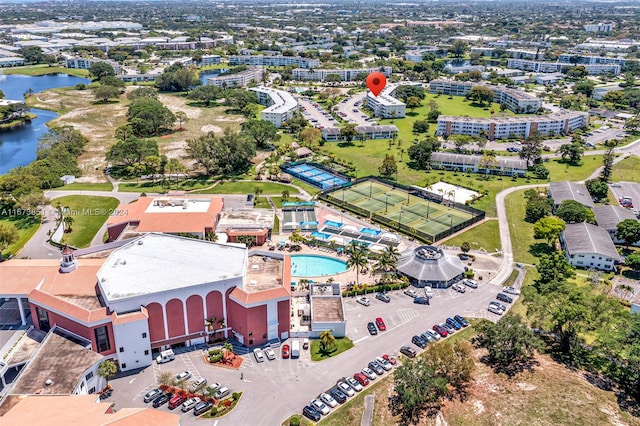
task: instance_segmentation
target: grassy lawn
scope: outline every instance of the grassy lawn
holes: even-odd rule
[[[80,77],[85,77],[89,74],[88,70],[82,69],[72,69],[64,67],[50,67],[44,63],[39,65],[25,66],[20,67],[6,68],[3,69],[5,75],[14,74],[19,74],[33,76],[58,73],[64,73]]]
[[[312,339],[310,342],[310,349],[311,357],[312,361],[320,361],[328,358],[333,357],[354,347],[353,343],[349,338],[346,337],[342,338],[335,338],[336,350],[328,354],[320,352],[320,339]]]
[[[530,264],[534,263],[536,259],[530,252],[530,246],[536,242],[533,236],[533,224],[524,221],[525,213],[525,200],[523,195],[526,190],[521,190],[513,193],[506,197],[505,202],[510,231],[514,261]]]
[[[295,178],[292,178],[292,184],[299,187],[304,190],[309,194],[313,196],[321,192],[322,191],[318,188],[300,180]]]
[[[497,220],[489,220],[477,226],[476,226],[453,238],[439,242],[447,245],[460,247],[464,241],[469,243],[472,250],[483,248],[488,252],[493,252],[497,249],[501,249],[498,222]]]
[[[280,221],[278,216],[276,215],[274,215],[274,223],[272,231],[272,234],[275,235],[279,234],[280,228]]]
[[[119,184],[119,192],[136,192],[159,193],[165,193],[171,190],[181,190],[190,191],[203,189],[209,187],[215,183],[216,179],[208,177],[204,177],[199,179],[188,179],[175,182],[175,181],[163,186],[158,182],[147,181],[136,183],[123,183]]]
[[[283,198],[280,196],[272,196],[270,198],[276,208],[282,208]],[[289,196],[286,202],[299,202],[303,200],[298,197],[293,197]]]
[[[214,187],[206,190],[194,191],[194,193],[221,194],[253,194],[256,187],[261,188],[263,192],[262,192],[261,196],[269,194],[275,194],[280,195],[285,190],[289,190],[291,194],[296,193],[296,189],[291,186],[279,183],[269,182],[238,181],[234,182],[221,182]]]
[[[551,181],[577,181],[586,179],[599,167],[603,164],[603,155],[590,155],[588,156],[583,156],[580,165],[576,166],[562,162],[558,159],[553,159],[544,163],[545,167],[549,170],[550,174],[549,177]]]
[[[631,156],[619,162],[613,166],[613,173],[611,179],[613,181],[638,181],[638,172],[640,169],[640,158],[636,156]]]
[[[40,224],[40,220],[39,216],[27,215],[15,215],[3,214],[3,210],[0,210],[0,224],[9,224],[14,226],[18,231],[18,239],[1,252],[2,257],[6,257],[10,255],[14,255],[20,251],[31,237],[33,236],[38,229]]]
[[[113,191],[113,185],[109,182],[102,182],[100,183],[74,183],[66,185],[58,189],[65,190],[81,190],[102,191]]]
[[[115,198],[94,196],[67,196],[55,199],[53,205],[70,209],[70,216],[75,220],[71,226],[72,230],[63,237],[63,242],[75,247],[80,248],[89,246],[96,233],[107,219],[110,210],[114,209],[119,205],[119,201]]]
[[[282,422],[281,426],[290,426],[290,422],[294,419],[298,419],[298,424],[302,426],[310,426],[314,424],[314,423],[309,420],[305,417],[299,414],[294,414],[287,419],[283,422]]]

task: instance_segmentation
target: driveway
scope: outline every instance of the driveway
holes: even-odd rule
[[[376,123],[372,118],[371,121],[366,121],[370,118],[360,110],[362,107],[362,103],[366,96],[366,92],[362,92],[347,98],[338,105],[339,114],[346,120],[351,123],[357,124],[358,126],[373,125]]]

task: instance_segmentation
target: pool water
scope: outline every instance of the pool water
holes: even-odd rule
[[[301,277],[316,277],[326,275],[332,275],[344,272],[347,270],[347,263],[341,260],[329,257],[317,255],[292,255],[291,260],[292,276]]]

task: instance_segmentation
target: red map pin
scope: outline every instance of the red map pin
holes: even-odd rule
[[[366,83],[371,92],[377,97],[386,85],[386,78],[384,74],[380,72],[371,72],[366,79]]]

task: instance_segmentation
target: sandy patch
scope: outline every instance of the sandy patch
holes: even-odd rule
[[[189,119],[194,119],[200,117],[202,111],[198,108],[187,106],[185,100],[181,98],[174,96],[160,95],[158,99],[169,109],[174,113],[181,111],[185,113]]]
[[[537,389],[537,386],[523,382],[520,382],[515,384],[519,390],[529,391]]]
[[[213,125],[205,125],[201,127],[201,131],[205,134],[210,132],[219,133],[223,132],[223,130],[221,127]]]
[[[479,400],[474,400],[473,403],[473,408],[476,415],[478,415],[484,412],[485,411],[484,404]]]

